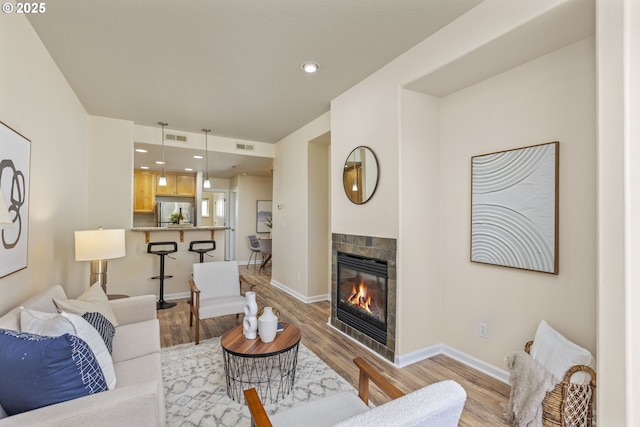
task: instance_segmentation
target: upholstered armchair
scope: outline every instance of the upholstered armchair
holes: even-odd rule
[[[244,395],[252,417],[252,427],[286,427],[290,426],[321,427],[329,426],[344,427],[385,427],[389,426],[400,427],[406,426],[457,427],[466,399],[466,392],[459,384],[451,380],[443,381],[429,385],[411,393],[406,394],[392,384],[363,359],[358,357],[353,360],[360,370],[358,395],[348,392],[340,393],[299,405],[288,410],[269,417],[262,404],[255,388],[245,390]],[[376,407],[369,407],[369,380],[393,400]]]
[[[219,262],[197,263],[193,265],[193,278],[189,280],[190,288],[190,328],[195,323],[195,344],[199,344],[199,334],[200,320],[210,318],[233,314],[239,315],[244,312],[245,299],[241,292],[241,284],[246,281],[239,273],[237,261],[221,261]]]

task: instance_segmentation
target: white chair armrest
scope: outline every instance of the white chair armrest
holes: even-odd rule
[[[335,427],[358,427],[362,426],[373,427],[383,427],[390,426],[405,427],[427,425],[431,427],[457,427],[466,399],[466,392],[457,382],[446,380],[425,387],[345,420],[336,424]]]

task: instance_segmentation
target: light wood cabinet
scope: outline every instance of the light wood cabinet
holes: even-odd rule
[[[158,185],[156,187],[156,195],[167,196],[172,196],[176,195],[176,176],[169,173],[165,173],[167,184],[166,186],[162,186]],[[161,174],[156,172],[156,181],[159,180]]]
[[[191,174],[183,174],[181,175],[176,175],[176,195],[183,196],[195,196],[195,192],[196,182],[195,175]]]
[[[150,213],[154,212],[155,202],[155,184],[156,174],[150,171],[140,170],[134,170],[134,212],[141,213]]]
[[[156,195],[163,196],[182,196],[195,197],[195,174],[182,174],[167,172],[165,174],[167,181],[167,186],[156,186]],[[158,180],[161,174],[157,173],[157,178]]]

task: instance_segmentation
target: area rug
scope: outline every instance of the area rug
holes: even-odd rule
[[[250,414],[245,404],[236,402],[227,396],[220,338],[213,338],[196,345],[190,343],[162,349],[162,370],[164,383],[167,426],[218,426],[223,427],[250,426]],[[308,349],[300,343],[294,388],[289,395],[277,403],[265,405],[268,414],[279,412],[306,401],[313,400],[343,391],[356,391],[353,387]]]

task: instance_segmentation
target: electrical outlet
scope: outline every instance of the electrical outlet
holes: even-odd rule
[[[479,336],[483,338],[488,338],[488,328],[487,324],[483,322],[479,322],[479,326],[478,331]]]

